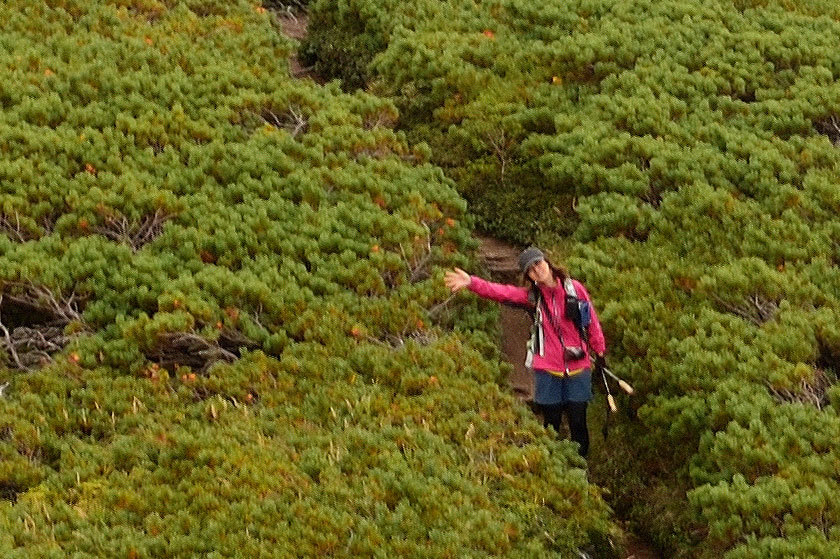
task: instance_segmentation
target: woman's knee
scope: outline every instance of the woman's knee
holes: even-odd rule
[[[540,404],[539,408],[543,418],[543,423],[544,427],[552,426],[559,434],[560,431],[561,420],[562,414],[562,404]]]

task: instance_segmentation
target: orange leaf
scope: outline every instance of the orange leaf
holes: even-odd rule
[[[237,308],[233,307],[227,307],[224,312],[225,312],[228,317],[232,320],[237,320],[239,315],[239,311]]]

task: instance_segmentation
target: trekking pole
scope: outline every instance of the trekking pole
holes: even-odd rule
[[[635,392],[631,385],[613,373],[612,371],[605,367],[603,367],[602,370],[617,382],[621,389],[625,391],[629,395],[631,395]]]
[[[606,375],[614,376],[607,368],[603,357],[601,355],[595,359],[595,373],[600,372],[607,396],[610,411],[614,413],[618,411],[608,383],[607,380]]]
[[[609,430],[610,416],[611,410],[614,414],[617,410],[614,399],[609,388],[603,366],[597,366],[597,369],[600,369],[602,378],[605,388],[607,394],[608,408],[605,408],[605,419],[602,428],[602,434],[605,441],[607,440]]]
[[[606,367],[600,367],[602,379],[606,390],[608,404],[610,409],[613,413],[617,412],[617,407],[614,398],[611,393],[607,380],[605,373]]]

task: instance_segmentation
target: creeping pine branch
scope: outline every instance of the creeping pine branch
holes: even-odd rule
[[[80,297],[73,291],[68,297],[57,296],[49,288],[22,282],[10,282],[6,285],[24,288],[20,295],[5,294],[6,298],[11,301],[52,315],[56,323],[63,324],[81,320],[81,313],[79,309]]]
[[[251,111],[249,111],[256,115],[268,124],[279,128],[283,128],[289,131],[294,139],[299,133],[304,132],[308,126],[308,121],[297,106],[292,105],[288,107],[286,114],[286,118],[282,118],[276,114],[270,109],[266,108],[261,115]]]
[[[294,10],[293,6],[290,4],[285,7],[285,13],[284,17],[291,19],[296,23],[298,23],[298,19],[297,18],[294,14]]]
[[[263,0],[262,4],[265,8],[278,11],[282,11],[291,14],[296,10],[303,11],[307,10],[307,2],[300,0],[290,0],[286,1],[276,0]]]
[[[252,313],[253,319],[256,325],[260,327],[263,331],[269,331],[262,323],[260,319],[260,315],[262,314],[263,310],[262,302],[261,304],[260,302],[259,307],[256,311]]]
[[[832,115],[816,123],[819,131],[828,136],[832,140],[834,144],[840,146],[840,120],[836,115]]]
[[[28,370],[37,365],[52,361],[51,354],[58,352],[69,342],[70,338],[63,332],[63,326],[49,325],[42,324],[34,327],[18,326],[11,331],[2,321],[0,316],[0,345],[11,357],[14,367],[21,370]],[[7,300],[22,300],[8,295],[0,293],[0,310],[6,297]],[[55,323],[59,324],[69,322],[59,317]],[[54,313],[55,309],[49,309],[49,313]],[[65,314],[70,311],[64,310]]]
[[[14,236],[21,243],[28,241],[22,230],[19,219],[19,214],[15,211],[13,224],[9,217],[4,214],[0,213],[0,231],[4,231]]]
[[[735,305],[724,300],[715,293],[712,298],[717,302],[727,311],[751,322],[760,327],[764,323],[771,319],[778,308],[778,304],[774,301],[765,300],[756,294],[749,296],[744,304]]]
[[[64,336],[61,328],[54,327],[41,329],[22,327],[15,328],[15,334],[12,338],[20,340],[20,345],[24,345],[28,349],[34,349],[45,356],[49,356],[48,352],[56,352],[61,350],[68,340],[66,336]],[[45,332],[49,335],[49,339],[45,336]]]
[[[6,326],[2,322],[2,317],[0,317],[0,331],[2,331],[4,338],[4,346],[13,359],[17,367],[18,368],[23,370],[27,368],[23,365],[17,352],[15,345],[12,341],[10,333]],[[2,308],[3,295],[0,293],[0,308]]]
[[[801,403],[814,405],[817,409],[821,409],[827,402],[826,394],[831,382],[823,371],[817,369],[815,373],[815,378],[813,384],[804,379],[799,383],[798,390],[795,391],[782,388],[776,388],[768,385],[768,390],[778,401],[789,403]]]
[[[309,124],[301,112],[297,111],[295,107],[289,107],[289,113],[293,120],[295,126],[292,132],[293,138]]]
[[[430,263],[432,256],[431,240],[428,236],[423,247],[423,256],[419,258],[415,256],[410,261],[403,246],[400,242],[400,251],[407,268],[410,273],[409,283],[414,283],[428,277],[428,264]],[[425,227],[428,231],[428,226]]]
[[[380,110],[374,115],[367,114],[363,119],[363,127],[367,130],[371,130],[381,126],[391,128],[393,128],[394,118],[387,110]]]
[[[173,347],[188,349],[190,353],[194,353],[208,361],[216,359],[220,359],[229,362],[236,360],[236,355],[218,345],[213,343],[198,334],[183,332],[181,333],[168,334],[165,338]]]
[[[146,353],[146,357],[163,365],[185,365],[204,371],[217,361],[232,362],[239,358],[238,352],[244,348],[254,348],[259,345],[238,331],[226,328],[221,332],[218,340],[211,340],[195,332],[179,332],[167,333],[160,336],[155,349]]]
[[[500,172],[499,181],[500,185],[504,185],[507,164],[510,160],[510,150],[514,144],[513,138],[508,138],[504,130],[500,130],[495,136],[488,131],[485,136],[493,153],[500,162]]]
[[[427,312],[430,317],[434,317],[439,312],[445,308],[457,295],[457,293],[453,293],[445,300],[437,304],[428,310]]]
[[[160,235],[167,220],[171,219],[172,215],[159,208],[151,215],[144,216],[139,222],[133,223],[123,216],[117,217],[106,217],[105,226],[96,228],[95,231],[109,239],[118,242],[125,242],[136,252],[155,238]]]

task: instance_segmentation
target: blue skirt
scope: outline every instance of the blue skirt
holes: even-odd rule
[[[570,376],[560,376],[541,370],[535,370],[535,403],[547,405],[570,402],[589,402],[592,398],[591,372],[588,368],[578,373]]]

